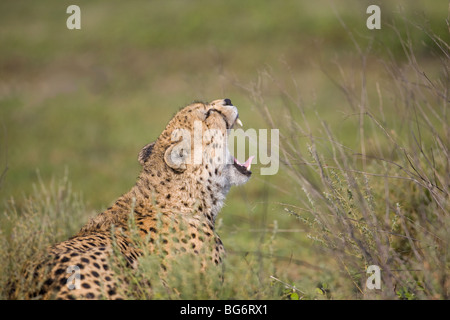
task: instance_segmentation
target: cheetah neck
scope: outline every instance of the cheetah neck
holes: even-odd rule
[[[162,179],[155,179],[149,173],[139,175],[135,186],[130,191],[118,198],[112,206],[92,219],[79,231],[78,235],[88,234],[93,230],[105,229],[103,231],[110,232],[112,224],[118,227],[126,227],[130,212],[133,210],[135,214],[143,216],[152,216],[159,213],[172,214],[180,214],[190,220],[207,221],[211,229],[215,230],[215,221],[224,203],[227,194],[230,188],[226,183],[214,182],[206,178],[199,178],[193,182],[182,176]]]
[[[223,205],[230,186],[220,181],[213,181],[204,176],[193,180],[181,175],[162,179],[154,179],[156,175],[152,176],[152,173],[144,172],[138,179],[137,183],[127,196],[130,199],[135,197],[137,206],[143,204],[148,209],[169,213],[179,213],[191,217],[204,217],[209,221],[212,227],[214,227],[216,218],[220,211]]]

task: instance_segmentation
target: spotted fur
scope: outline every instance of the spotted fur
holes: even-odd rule
[[[207,103],[194,103],[180,110],[171,120],[156,141],[145,146],[140,153],[138,159],[143,167],[135,185],[109,208],[92,219],[73,237],[50,248],[47,259],[38,266],[48,270],[40,295],[44,298],[53,299],[122,299],[117,287],[126,285],[126,281],[113,271],[110,264],[114,243],[131,269],[135,267],[142,250],[147,250],[151,254],[160,254],[161,249],[167,256],[175,258],[179,254],[189,252],[197,255],[211,252],[207,259],[215,264],[221,263],[224,252],[223,244],[215,231],[215,221],[231,186],[245,183],[252,173],[237,169],[232,157],[227,150],[223,152],[223,142],[227,135],[227,130],[231,128],[238,118],[238,112],[228,98]],[[177,136],[177,129],[184,129],[193,132],[195,123],[200,124],[204,133],[209,129],[216,129],[202,136],[201,163],[190,163],[185,161],[189,155],[188,148],[182,148],[183,137]],[[134,244],[128,228],[132,216],[141,240],[146,240],[144,249]],[[79,268],[80,287],[75,289],[68,288],[71,267]],[[195,152],[191,143],[191,158]],[[210,251],[202,250],[206,247],[211,247]]]

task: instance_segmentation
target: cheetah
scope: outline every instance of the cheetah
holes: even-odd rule
[[[172,118],[156,141],[148,144],[139,152],[138,159],[142,168],[135,185],[126,193],[117,199],[113,205],[89,221],[74,237],[50,247],[45,264],[48,270],[39,295],[45,299],[121,299],[118,289],[120,276],[108,264],[115,244],[131,269],[135,267],[143,249],[134,245],[129,228],[129,219],[133,218],[141,239],[145,240],[145,250],[150,254],[157,254],[159,250],[165,250],[176,259],[176,254],[188,252],[198,255],[208,251],[207,260],[214,265],[221,264],[224,253],[224,246],[215,231],[215,222],[227,194],[231,186],[245,184],[250,178],[252,157],[242,165],[229,152],[226,146],[226,141],[230,131],[235,125],[242,126],[237,109],[229,99],[219,99],[209,103],[195,102],[183,108]],[[75,288],[68,286],[71,268],[79,268],[79,285]],[[182,228],[188,236],[181,239],[168,235],[168,229],[180,234]],[[210,251],[200,250],[207,245],[212,246]]]

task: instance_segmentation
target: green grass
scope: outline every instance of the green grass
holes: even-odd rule
[[[375,59],[371,50],[359,42],[355,42],[356,59],[352,67],[348,68],[339,61],[330,64],[340,69],[339,77],[326,70],[344,99],[342,123],[338,124],[319,111],[311,109],[316,106],[301,98],[301,86],[289,88],[269,71],[261,75],[277,88],[269,91],[257,86],[247,88],[255,103],[265,106],[272,104],[274,99],[279,99],[284,108],[284,112],[263,109],[267,123],[276,128],[284,127],[281,146],[284,168],[298,185],[296,206],[286,205],[284,209],[310,229],[308,237],[322,247],[327,257],[336,263],[341,276],[333,278],[331,283],[326,283],[326,296],[359,298],[449,299],[448,273],[450,261],[448,257],[449,229],[449,165],[448,86],[450,78],[448,71],[449,46],[447,42],[428,30],[427,34],[437,47],[425,45],[436,57],[434,64],[420,58],[416,53],[415,43],[393,25],[390,30],[396,35],[403,48],[404,59]],[[380,266],[383,274],[383,290],[373,291],[366,288],[364,270],[371,265]],[[335,291],[343,279],[347,280],[345,287]],[[354,31],[346,27],[349,36],[354,37]],[[316,116],[315,122],[310,121],[312,110]],[[353,138],[347,135],[353,131]],[[295,77],[290,80],[295,84]]]
[[[67,2],[50,1],[44,6],[23,1],[0,3],[0,217],[1,259],[8,262],[1,271],[1,298],[8,298],[7,284],[21,279],[20,272],[37,251],[74,234],[92,216],[101,211],[132,186],[139,172],[137,157],[141,147],[157,138],[174,112],[192,101],[229,97],[238,108],[245,128],[280,128],[284,164],[277,175],[268,177],[255,174],[246,186],[232,189],[221,213],[220,235],[228,251],[227,276],[222,288],[212,281],[210,291],[201,292],[220,299],[295,298],[448,298],[448,254],[444,254],[448,239],[448,138],[448,79],[446,57],[449,42],[447,1],[376,1],[382,9],[382,30],[369,31],[365,27],[367,1],[329,2],[286,1],[261,5],[259,1],[234,2],[186,1],[147,2],[92,1],[82,4],[82,31],[68,31],[65,26]],[[398,289],[372,293],[363,290],[366,265],[374,259],[381,264],[392,282],[398,281]],[[376,234],[366,233],[374,227],[395,234],[375,245]],[[334,219],[345,212],[360,222],[346,226]],[[356,246],[346,238],[352,229],[361,245]],[[386,249],[397,259],[391,263],[381,259]],[[153,298],[178,298],[163,291]],[[148,276],[145,262],[136,278]],[[188,290],[181,297],[204,298]],[[322,218],[327,224],[324,230],[319,226]],[[434,267],[427,267],[423,261],[432,261]],[[130,298],[149,298],[147,293]],[[367,249],[370,259],[362,254]],[[259,163],[253,171],[259,173]]]

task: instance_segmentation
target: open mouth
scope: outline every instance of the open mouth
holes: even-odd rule
[[[233,157],[233,164],[236,169],[241,173],[245,175],[249,176],[253,173],[250,171],[251,167],[252,161],[254,158],[254,156],[250,156],[246,161],[245,163],[240,163],[237,159]],[[237,126],[242,128],[243,126],[242,122],[237,116],[234,122],[230,128],[234,128],[237,123]]]
[[[251,169],[251,164],[254,157],[255,156],[250,156],[247,161],[243,164],[238,161],[237,159],[233,157],[234,161],[233,164],[236,169],[241,173],[245,175],[249,176],[253,173],[249,170]]]

